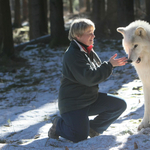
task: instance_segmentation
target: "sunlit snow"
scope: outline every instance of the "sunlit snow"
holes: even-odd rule
[[[1,93],[0,98],[0,148],[3,150],[24,150],[28,149],[33,150],[33,149],[42,150],[63,150],[67,149],[72,150],[132,150],[136,148],[143,150],[150,149],[150,128],[143,129],[138,133],[137,128],[140,123],[144,113],[144,102],[142,84],[138,77],[134,68],[132,65],[128,64],[122,67],[114,68],[113,74],[104,82],[99,85],[99,92],[107,92],[121,97],[127,101],[127,110],[100,136],[92,138],[88,138],[87,140],[76,143],[72,142],[60,137],[60,140],[48,139],[47,133],[52,124],[51,123],[50,118],[55,115],[59,115],[57,103],[58,99],[58,92],[61,80],[62,58],[66,47],[55,49],[49,49],[48,46],[34,46],[34,49],[29,49],[27,48],[20,52],[20,56],[27,59],[29,61],[25,66],[18,68],[16,73],[9,72],[0,72],[0,77],[1,81],[0,86]],[[95,41],[95,50],[102,60],[103,61],[108,59],[117,52],[119,58],[126,55],[122,48],[120,41],[100,41],[102,42]]]

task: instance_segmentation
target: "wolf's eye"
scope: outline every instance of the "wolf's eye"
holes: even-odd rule
[[[135,44],[134,47],[134,49],[139,45]]]

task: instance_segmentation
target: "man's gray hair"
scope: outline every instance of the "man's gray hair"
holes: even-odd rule
[[[72,23],[70,27],[68,38],[71,42],[73,39],[76,39],[76,36],[82,36],[85,31],[90,27],[93,27],[95,30],[95,25],[94,24],[91,20],[83,18],[79,18],[81,19],[75,19]]]

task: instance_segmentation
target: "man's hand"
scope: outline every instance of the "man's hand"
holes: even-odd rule
[[[120,58],[116,59],[115,59],[117,56],[117,54],[116,54],[112,56],[109,61],[111,63],[113,67],[122,66],[126,64],[127,62],[127,58],[125,57]]]

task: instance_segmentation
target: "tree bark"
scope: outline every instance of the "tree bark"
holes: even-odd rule
[[[90,12],[91,10],[90,0],[86,0],[86,12]]]
[[[118,13],[117,11],[118,15],[118,20],[117,18],[118,22],[118,25],[121,26],[126,26],[133,21],[134,21],[134,4],[133,0],[118,0],[118,5],[117,9],[118,7]]]
[[[140,7],[140,0],[134,0],[135,10],[135,16],[134,14],[135,19],[139,19],[140,15],[139,16],[141,8]]]
[[[13,56],[15,51],[14,50],[13,40],[12,31],[11,17],[10,8],[9,1],[7,0],[0,0],[0,20],[1,18],[0,23],[1,21],[0,25],[0,29],[2,29],[1,34],[2,32],[1,46],[2,52],[6,54],[7,56],[11,57]]]
[[[51,38],[50,45],[51,49],[53,47],[60,46],[68,44],[68,41],[64,26],[63,11],[63,1],[61,0],[50,0],[50,24]]]
[[[150,0],[146,0],[145,3],[146,1],[146,18],[145,18],[150,24]]]
[[[73,5],[72,0],[69,0],[69,9],[70,13],[73,13]]]
[[[13,26],[16,28],[20,28],[21,26],[21,18],[20,5],[20,0],[15,0],[15,13],[14,22]]]
[[[23,19],[21,20],[26,21],[28,18],[28,0],[23,0]]]
[[[96,28],[95,33],[96,37],[103,37],[105,33],[104,30],[105,32],[105,24],[104,26],[105,20],[104,21],[105,13],[105,0],[94,0],[92,1],[93,5],[92,12],[92,17],[93,15],[92,19],[95,24]]]
[[[29,16],[30,30],[29,34],[30,36],[30,40],[33,39],[37,38],[44,35],[48,34],[47,25],[48,27],[47,22],[47,0],[29,0]]]
[[[84,7],[84,1],[83,0],[79,0],[79,12],[82,12],[82,8]]]
[[[118,33],[116,32],[117,24],[117,10],[116,12],[117,8],[117,0],[112,0],[114,1],[110,0],[107,0],[107,12],[106,23],[107,21],[106,25],[108,29],[107,28],[107,32],[110,38],[115,38]]]

